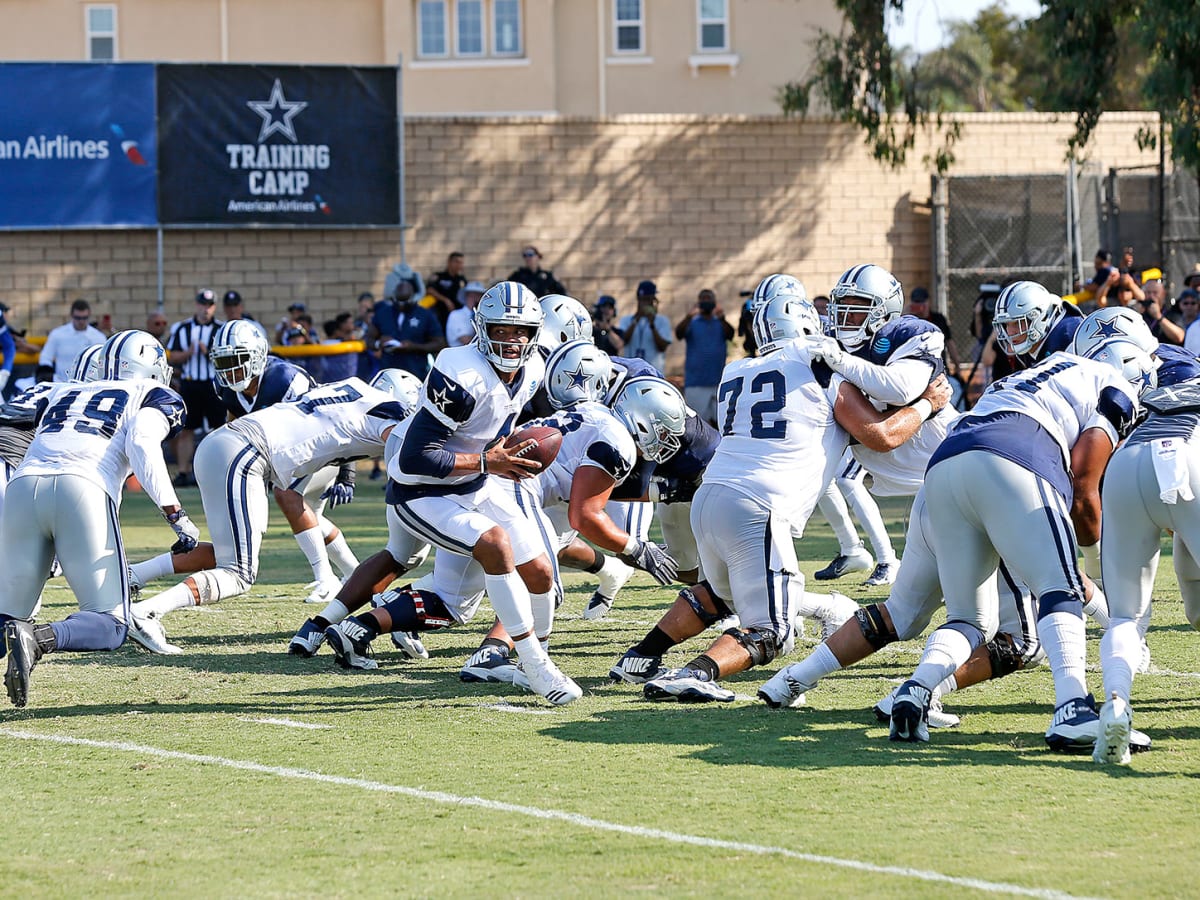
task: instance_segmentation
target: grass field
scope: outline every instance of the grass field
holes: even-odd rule
[[[804,709],[773,712],[750,698],[780,662],[729,680],[744,701],[700,708],[647,703],[635,688],[607,684],[607,667],[652,625],[672,594],[640,575],[622,594],[608,620],[592,623],[578,616],[592,586],[573,574],[554,640],[556,659],[586,689],[582,700],[561,710],[507,686],[463,685],[456,672],[491,620],[486,604],[472,625],[427,637],[431,660],[406,663],[382,640],[378,672],[344,673],[326,649],[313,661],[285,655],[286,642],[313,608],[299,602],[309,569],[275,511],[258,583],[249,596],[167,618],[168,632],[186,655],[156,658],[130,645],[110,654],[51,655],[34,672],[29,708],[0,713],[0,761],[8,772],[2,888],[7,896],[810,896],[957,897],[983,895],[1148,897],[1192,894],[1200,746],[1200,669],[1165,551],[1150,639],[1156,670],[1135,682],[1135,721],[1156,743],[1128,769],[1101,769],[1088,759],[1051,755],[1042,740],[1054,700],[1045,667],[951,696],[946,707],[963,715],[962,725],[917,748],[890,744],[869,707],[916,663],[919,644],[900,644],[820,685]],[[383,493],[365,481],[354,504],[337,514],[360,559],[383,545]],[[130,495],[122,513],[132,560],[162,551],[174,537],[141,495]],[[835,548],[826,525],[815,521],[800,550],[806,574],[827,563]],[[74,607],[59,578],[48,587],[43,618],[59,618]],[[884,597],[847,577],[838,587],[859,599]],[[903,506],[887,503],[884,510],[897,537]],[[680,665],[702,646],[702,637],[667,660]],[[1096,662],[1099,633],[1090,628],[1089,660]],[[184,505],[199,513],[195,489],[183,491]],[[1094,664],[1088,681],[1099,692],[1101,676]]]

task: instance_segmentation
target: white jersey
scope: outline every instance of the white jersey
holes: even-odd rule
[[[296,402],[278,403],[242,417],[223,427],[242,434],[270,460],[273,482],[281,486],[290,486],[299,479],[336,461],[377,456],[384,446],[386,431],[404,419],[404,407],[389,393],[379,390],[356,378],[316,386]]]
[[[46,407],[33,440],[14,476],[71,474],[86,478],[101,486],[112,500],[119,503],[124,483],[133,470],[131,460],[139,461],[137,475],[142,479],[145,470],[140,461],[147,458],[147,451],[159,452],[158,465],[162,465],[159,443],[180,429],[185,415],[184,401],[175,392],[150,379],[60,384],[45,396]],[[175,499],[171,491],[167,497],[151,496],[154,501]]]
[[[803,526],[832,477],[847,447],[849,437],[833,418],[833,405],[842,379],[830,375],[822,385],[812,370],[808,350],[796,341],[762,357],[734,361],[725,367],[718,393],[718,422],[722,423],[721,440],[703,475],[703,482],[726,484],[782,515],[797,527]]]
[[[545,471],[526,482],[535,495],[540,495],[543,508],[569,503],[574,474],[582,467],[594,467],[608,473],[618,485],[627,478],[637,460],[636,446],[630,433],[607,407],[595,402],[585,402],[557,412],[551,416],[531,422],[525,426],[546,425],[558,428],[563,434],[563,442],[555,459]]]
[[[544,362],[539,354],[533,353],[511,384],[506,384],[489,361],[473,344],[441,350],[423,386],[420,405],[404,426],[404,435],[441,442],[441,449],[450,453],[480,454],[499,437],[509,433],[519,415],[544,380]],[[404,453],[398,452],[388,460],[388,478],[402,485],[463,484],[478,478],[478,473],[440,476],[405,470],[402,464]]]
[[[960,415],[952,406],[948,405],[924,423],[910,439],[891,451],[874,451],[858,443],[850,446],[854,457],[872,477],[870,493],[880,496],[914,496],[922,485],[930,457],[943,440]],[[871,401],[879,409],[885,405]]]

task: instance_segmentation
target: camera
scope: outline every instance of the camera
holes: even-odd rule
[[[997,301],[1002,289],[998,283],[980,283],[977,303],[982,303],[984,312],[990,316],[994,314]]]

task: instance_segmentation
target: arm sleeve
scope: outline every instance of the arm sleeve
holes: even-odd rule
[[[171,429],[167,418],[159,409],[144,406],[133,417],[126,442],[126,451],[132,468],[148,497],[159,507],[178,506],[179,502],[171,482],[162,454],[161,445]]]
[[[400,451],[400,465],[402,470],[410,474],[440,478],[446,478],[454,468],[455,454],[444,449],[444,444],[454,432],[425,409],[420,409],[415,415],[407,430]]]
[[[836,371],[848,381],[861,389],[871,398],[893,406],[906,405],[916,399],[929,386],[935,368],[927,361],[915,358],[897,360],[886,365],[877,365],[848,354],[836,367]]]

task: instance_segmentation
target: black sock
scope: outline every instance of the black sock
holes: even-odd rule
[[[323,631],[333,624],[323,617],[323,616],[313,616],[311,620],[315,627],[320,630]]]
[[[702,654],[688,664],[689,668],[707,675],[707,680],[714,682],[719,679],[719,665],[706,654]]]
[[[496,647],[504,651],[506,656],[510,653],[512,648],[504,641],[500,639],[492,637],[487,637],[481,642],[480,649],[487,647]]]
[[[373,641],[381,632],[381,628],[378,621],[375,616],[364,613],[362,616],[353,616],[354,621],[360,624],[367,632],[367,642]]]
[[[634,649],[639,654],[645,656],[661,657],[666,651],[675,646],[677,642],[656,625]]]
[[[606,559],[604,554],[597,550],[595,553],[595,560],[589,565],[582,570],[591,574],[595,574],[600,572],[604,566]]]

